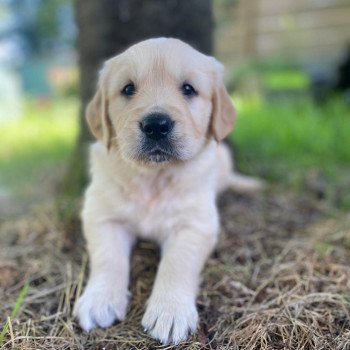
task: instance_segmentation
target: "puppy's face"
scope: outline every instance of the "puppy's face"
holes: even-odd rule
[[[222,80],[222,65],[213,58],[203,55],[188,45],[178,40],[161,38],[148,40],[133,46],[121,54],[107,61],[101,73],[97,92],[87,109],[87,119],[93,134],[105,144],[108,149],[117,149],[125,160],[140,163],[144,165],[155,165],[189,160],[197,154],[211,137],[221,141],[231,130],[235,116],[235,112]]]

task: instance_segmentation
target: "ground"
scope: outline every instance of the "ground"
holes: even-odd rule
[[[280,186],[271,186],[264,194],[242,195],[226,191],[218,200],[222,219],[222,231],[219,243],[206,265],[197,303],[200,315],[200,321],[197,332],[187,341],[174,348],[179,349],[244,349],[248,350],[269,349],[286,349],[290,350],[323,349],[345,350],[350,348],[350,215],[330,210],[327,203],[306,192],[291,192]],[[87,258],[82,241],[76,243],[72,250],[62,251],[62,232],[59,225],[53,219],[53,206],[49,203],[39,205],[20,218],[3,221],[0,228],[0,320],[2,325],[14,309],[18,312],[8,325],[4,338],[0,344],[5,349],[145,349],[172,348],[164,347],[144,334],[140,322],[156,271],[159,256],[156,247],[147,242],[139,242],[133,256],[131,285],[132,297],[131,304],[125,321],[105,330],[98,330],[88,334],[83,332],[72,317],[72,308],[86,281],[88,267]]]

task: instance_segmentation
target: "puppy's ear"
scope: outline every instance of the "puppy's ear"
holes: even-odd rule
[[[86,109],[86,118],[91,131],[93,135],[105,145],[108,150],[110,150],[113,133],[113,129],[112,124],[110,118],[108,114],[108,102],[102,87],[102,83],[100,80],[99,84],[98,89],[92,100],[89,103]]]
[[[218,142],[228,136],[231,131],[233,127],[234,122],[236,118],[236,111],[234,107],[231,99],[225,87],[223,79],[223,72],[224,68],[222,64],[215,60],[216,72],[216,81],[215,86],[213,91],[212,102],[213,107],[212,112],[210,129],[213,136]]]

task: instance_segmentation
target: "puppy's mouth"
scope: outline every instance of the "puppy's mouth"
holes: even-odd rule
[[[140,151],[138,155],[139,160],[145,163],[165,163],[172,162],[180,160],[180,155],[177,149],[179,148],[175,146],[173,142],[169,140],[165,140],[162,142],[150,142],[145,140],[140,147]]]
[[[161,163],[168,162],[174,159],[174,155],[171,153],[158,147],[157,147],[151,151],[146,153],[145,155],[146,161],[148,158],[148,161],[157,163]]]

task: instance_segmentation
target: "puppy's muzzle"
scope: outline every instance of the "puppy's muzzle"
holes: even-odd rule
[[[158,141],[165,138],[170,134],[172,130],[174,125],[174,121],[166,114],[158,113],[152,113],[144,118],[140,123],[140,128],[147,138],[153,140]]]

